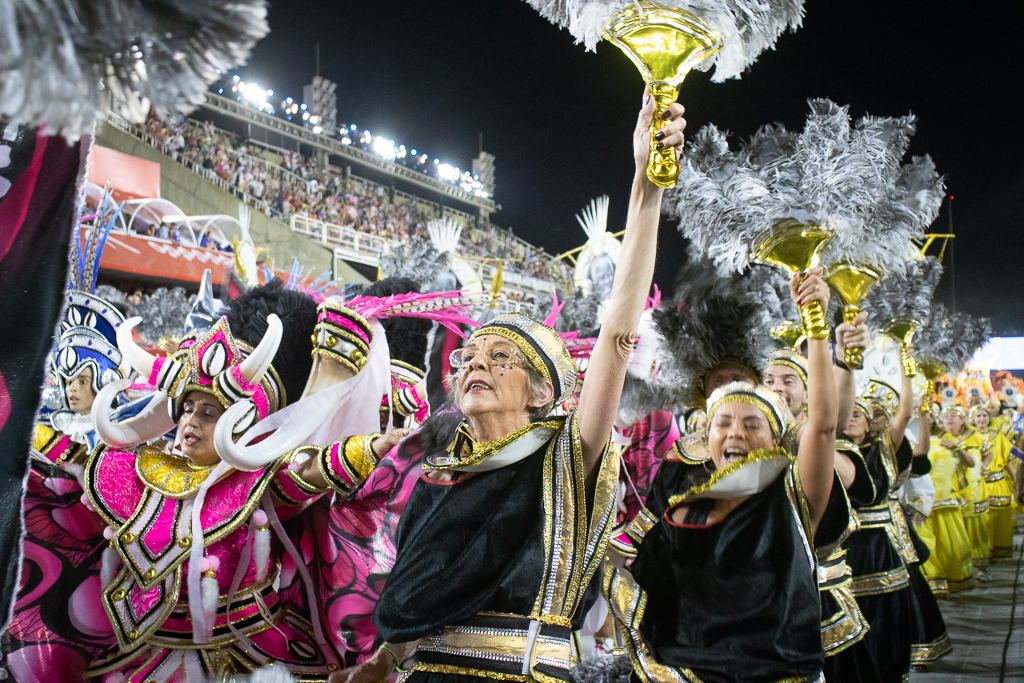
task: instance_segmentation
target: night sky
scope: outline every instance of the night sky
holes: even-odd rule
[[[482,133],[484,149],[496,156],[496,200],[502,207],[492,221],[554,254],[581,245],[586,238],[573,217],[595,195],[611,195],[610,230],[622,229],[633,169],[630,138],[644,85],[637,71],[619,50],[604,42],[591,54],[521,0],[270,1],[270,35],[257,45],[241,76],[276,90],[274,100],[302,96],[302,87],[315,73],[315,43],[320,42],[320,74],[338,83],[338,121],[357,125],[468,169]],[[956,309],[992,318],[996,334],[1024,334],[1022,205],[1024,201],[1024,137],[1021,104],[1024,81],[1024,4],[1013,2],[807,0],[803,28],[784,36],[738,80],[714,85],[705,73],[691,72],[680,91],[691,133],[709,121],[743,139],[764,123],[777,121],[799,131],[807,115],[806,99],[823,96],[851,106],[852,116],[916,114],[920,120],[909,154],[931,154],[953,197],[954,252],[947,251],[938,298],[952,304],[951,269],[955,269]],[[662,227],[656,281],[668,290],[684,255],[684,241],[667,221]],[[931,232],[948,232],[948,202]]]

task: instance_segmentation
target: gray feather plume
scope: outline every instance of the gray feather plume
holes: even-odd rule
[[[934,293],[943,272],[941,264],[933,257],[929,256],[925,260],[909,262],[905,275],[887,275],[880,280],[865,299],[862,309],[868,311],[868,324],[872,329],[883,330],[894,320],[901,318],[909,318],[923,323],[928,321]]]
[[[773,48],[778,37],[786,30],[794,31],[802,25],[804,0],[657,0],[660,6],[685,10],[699,17],[721,36],[724,46],[719,52],[694,67],[706,71],[715,66],[712,80],[718,82],[737,77],[752,64],[764,50]],[[624,8],[636,4],[634,0],[527,0],[540,14],[558,26],[568,29],[578,43],[583,43],[589,51],[594,51],[601,38],[601,30],[609,18]]]
[[[392,253],[380,257],[380,267],[384,278],[399,277],[407,278],[419,283],[423,287],[433,282],[444,272],[449,269],[450,254],[441,252],[437,249],[429,239],[421,237],[415,237],[395,249]]]
[[[91,129],[100,103],[132,121],[142,120],[152,103],[161,118],[186,113],[202,102],[207,84],[217,79],[220,73],[244,62],[254,44],[267,33],[266,0],[5,0],[0,3],[0,117],[7,117],[16,125],[42,126],[45,134],[60,133],[72,140]]]
[[[976,318],[964,313],[948,314],[943,303],[935,302],[932,307],[927,324],[915,334],[914,340],[915,354],[919,359],[928,358],[935,358],[942,361],[953,373],[963,369],[968,360],[980,349],[992,334],[990,322],[987,318]]]
[[[583,659],[570,672],[572,683],[628,683],[632,671],[632,667],[629,655],[624,654],[620,655],[599,654]]]
[[[553,328],[560,333],[576,331],[583,333],[588,333],[599,327],[598,315],[601,302],[596,294],[585,295],[580,288],[575,289],[571,295],[566,293],[565,288],[560,288],[557,292],[559,302],[562,306]],[[546,296],[542,301],[538,302],[537,313],[537,320],[545,320],[553,310],[554,299]]]
[[[716,366],[724,361],[738,362],[758,372],[768,363],[774,345],[770,333],[771,325],[740,275],[721,276],[707,260],[688,263],[681,271],[673,300],[664,303],[654,314],[654,322],[663,339],[659,352],[660,371],[656,387],[670,394],[672,406],[679,408],[700,406],[704,395],[704,384],[707,374]]]
[[[789,283],[782,271],[773,267],[754,264],[741,280],[752,300],[756,302],[767,327],[772,329],[786,321],[801,324],[800,313],[790,297]]]
[[[156,346],[161,337],[168,336],[181,337],[185,328],[185,323],[192,310],[196,295],[188,296],[182,287],[169,288],[160,288],[148,295],[143,295],[138,304],[130,303],[125,304],[127,317],[140,316],[142,320],[135,329],[145,345]]]
[[[809,100],[810,112],[803,131],[797,135],[778,124],[766,125],[735,150],[730,149],[726,134],[709,124],[692,136],[685,147],[676,188],[665,194],[664,213],[678,217],[681,232],[691,241],[699,255],[712,259],[721,272],[742,271],[749,263],[751,245],[784,217],[836,229],[837,235],[823,256],[823,263],[842,260],[875,264],[890,273],[902,273],[913,248],[909,239],[922,234],[937,215],[944,187],[929,157],[915,157],[907,165],[900,164],[914,129],[914,117],[886,118],[864,117],[852,125],[848,109],[827,100]]]

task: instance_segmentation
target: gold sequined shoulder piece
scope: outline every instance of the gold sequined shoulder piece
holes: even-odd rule
[[[187,458],[176,456],[159,449],[151,447],[143,447],[136,460],[136,472],[147,487],[163,495],[174,498],[185,498],[195,493],[212,471],[212,466],[201,467],[192,464]]]

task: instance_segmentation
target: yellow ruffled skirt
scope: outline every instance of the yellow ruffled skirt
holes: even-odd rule
[[[992,543],[991,532],[991,517],[987,508],[987,500],[979,504],[968,502],[963,514],[966,529],[971,549],[974,568],[985,569],[990,563],[990,556]],[[968,512],[973,507],[974,511]]]
[[[991,558],[996,559],[1012,557],[1015,517],[1012,505],[1013,495],[1012,485],[1008,475],[997,481],[986,483],[986,491],[988,495],[989,511],[989,533],[991,540]]]
[[[930,552],[929,558],[921,567],[923,574],[934,594],[938,597],[946,597],[950,594],[973,588],[972,549],[961,510],[955,504],[934,508],[924,524],[915,528]]]

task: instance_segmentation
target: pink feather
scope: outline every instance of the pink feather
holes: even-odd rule
[[[557,289],[553,288],[552,292],[553,296],[553,304],[551,313],[544,319],[543,324],[551,328],[555,328],[558,316],[565,304],[565,302],[560,303],[557,297]]]
[[[464,338],[466,337],[458,325],[478,326],[477,322],[466,315],[469,307],[477,305],[488,296],[487,292],[468,294],[458,291],[424,294],[412,293],[381,297],[357,297],[344,304],[365,318],[414,317],[429,319],[435,321]]]

